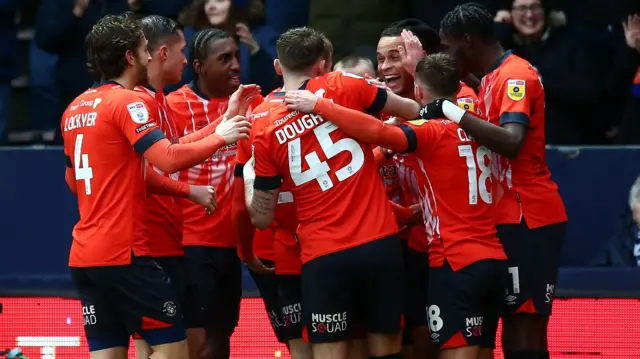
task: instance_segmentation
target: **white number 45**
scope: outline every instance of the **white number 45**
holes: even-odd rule
[[[331,122],[326,122],[312,130],[321,147],[327,159],[330,159],[342,152],[347,151],[351,154],[351,162],[345,166],[335,171],[335,175],[340,182],[352,176],[360,170],[364,163],[364,153],[358,142],[350,138],[343,138],[334,143],[329,134],[339,128]],[[288,143],[288,155],[290,174],[295,185],[299,186],[316,179],[323,192],[332,188],[334,184],[329,175],[330,168],[326,161],[321,161],[315,151],[304,155],[305,160],[310,168],[302,172],[302,167],[301,138],[296,138]]]

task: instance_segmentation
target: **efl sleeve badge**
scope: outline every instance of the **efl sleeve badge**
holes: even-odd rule
[[[467,111],[475,112],[474,102],[472,98],[468,97],[464,97],[462,98],[458,98],[457,101],[457,105],[461,108]]]
[[[526,82],[523,80],[519,80],[516,79],[512,80],[508,80],[507,85],[507,93],[509,98],[514,101],[521,101],[525,97],[526,87]]]

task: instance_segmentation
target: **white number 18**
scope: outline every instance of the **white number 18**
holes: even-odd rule
[[[483,146],[478,147],[474,155],[472,145],[460,145],[458,148],[459,156],[465,158],[468,170],[469,194],[469,204],[478,204],[478,192],[483,203],[492,204],[492,197],[491,193],[487,187],[487,183],[491,175],[491,168],[485,163],[485,159],[490,162],[491,158],[491,151]],[[480,168],[480,173],[478,177],[477,169]]]
[[[338,169],[335,173],[337,180],[341,182],[357,173],[362,167],[364,163],[364,153],[358,142],[350,138],[343,138],[334,143],[329,134],[339,128],[331,122],[326,122],[315,128],[313,132],[321,147],[327,159],[330,159],[342,152],[347,151],[351,154],[351,162],[342,168]],[[288,143],[288,155],[290,175],[295,185],[299,186],[316,179],[322,191],[330,190],[334,185],[329,175],[330,168],[326,161],[320,161],[318,154],[314,151],[303,156],[309,167],[310,168],[302,172],[302,167],[301,138],[296,138]]]

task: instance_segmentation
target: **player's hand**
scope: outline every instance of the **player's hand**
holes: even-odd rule
[[[190,191],[188,199],[193,202],[202,205],[206,208],[207,214],[210,215],[217,207],[217,202],[216,195],[214,187],[210,186],[200,185],[190,185]]]
[[[626,42],[629,47],[635,49],[640,52],[640,17],[637,13],[633,15],[629,15],[627,21],[622,23],[623,28]]]
[[[237,115],[246,115],[248,109],[255,97],[255,96],[259,95],[261,90],[259,86],[254,84],[248,85],[240,85],[239,87],[231,96],[228,103],[227,110],[224,115],[228,118],[233,117]]]
[[[445,100],[443,99],[438,99],[423,107],[420,111],[420,118],[428,120],[434,119],[445,118],[442,108],[442,106]]]
[[[389,89],[385,82],[378,79],[372,77],[367,74],[365,74],[364,78],[368,83],[377,87],[385,90],[389,90]]]
[[[239,22],[236,26],[236,34],[240,42],[246,44],[249,50],[251,55],[256,54],[260,49],[260,45],[256,39],[255,39],[247,25]]]
[[[422,209],[419,204],[415,204],[410,206],[410,207],[412,211],[412,215],[409,221],[410,222],[406,224],[413,225],[422,224],[423,222]]]
[[[307,90],[295,90],[293,91],[288,91],[285,96],[285,102],[287,105],[287,109],[294,110],[305,113],[310,113],[314,110],[318,97],[311,92]]]
[[[401,61],[405,70],[415,77],[416,67],[418,63],[426,54],[418,37],[414,35],[411,31],[403,30],[401,36],[403,41],[403,45],[399,46],[398,50],[400,54]]]
[[[249,139],[249,135],[251,127],[251,125],[244,116],[237,115],[231,118],[225,117],[216,128],[215,133],[221,136],[225,139],[226,144],[231,144],[237,142],[238,140]]]
[[[384,121],[384,123],[388,125],[399,126],[402,122],[400,119],[395,116],[391,117],[387,120]]]
[[[263,262],[258,258],[254,256],[252,259],[245,262],[246,266],[253,272],[260,275],[266,275],[271,274],[274,272],[274,268],[272,268],[265,266]]]

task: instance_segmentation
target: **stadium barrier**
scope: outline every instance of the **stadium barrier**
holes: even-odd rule
[[[640,358],[640,281],[640,268],[618,269],[583,268],[608,239],[627,203],[628,191],[639,172],[640,148],[605,148],[550,148],[547,153],[549,166],[564,198],[570,220],[562,261],[567,268],[561,269],[553,318],[550,329],[551,350],[553,359],[613,359]],[[0,302],[4,311],[0,314],[0,348],[20,346],[29,358],[88,358],[86,343],[82,334],[82,320],[80,308],[70,281],[66,264],[70,242],[71,229],[77,220],[77,205],[64,180],[64,162],[61,148],[0,149],[0,162],[7,172],[0,180],[5,193],[0,204],[3,231],[0,235],[3,257],[0,261]],[[233,339],[232,358],[288,358],[285,347],[275,342],[260,300],[256,298],[255,286],[246,272],[243,281],[245,293],[239,326]]]

